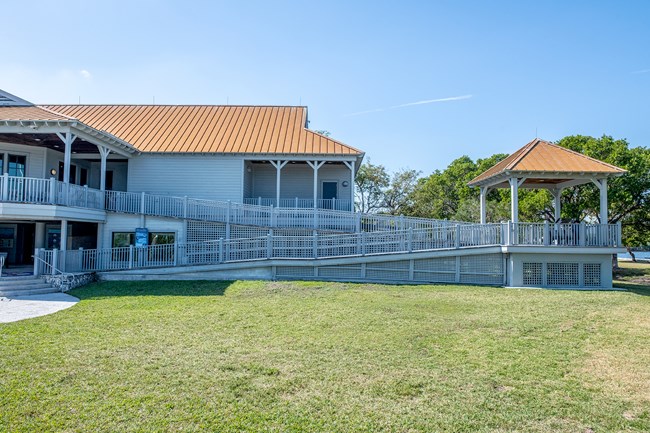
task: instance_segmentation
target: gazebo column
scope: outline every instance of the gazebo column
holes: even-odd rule
[[[515,177],[509,179],[510,186],[511,192],[511,221],[514,223],[518,223],[518,210],[519,212],[518,203],[518,191],[519,187],[525,180],[525,178],[519,179]]]
[[[318,172],[319,168],[325,164],[325,161],[306,161],[309,166],[313,168],[313,207],[316,208],[318,207],[317,199],[318,195]]]
[[[489,188],[487,187],[480,187],[480,223],[482,224],[486,224],[486,198]]]
[[[281,181],[281,171],[284,166],[288,163],[288,161],[284,161],[278,160],[276,161],[270,161],[270,162],[276,169],[276,207],[279,207],[280,203]]]
[[[607,178],[601,179],[590,179],[599,189],[600,193],[600,207],[599,218],[601,224],[608,224],[608,209],[607,186]]]
[[[551,192],[553,196],[554,214],[554,222],[558,224],[561,218],[561,200],[562,190],[563,189],[560,188],[556,189],[551,191]]]

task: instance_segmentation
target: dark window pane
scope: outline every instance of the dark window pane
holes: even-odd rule
[[[88,170],[84,168],[80,168],[80,180],[79,184],[83,186],[88,184]]]
[[[134,244],[134,240],[135,236],[134,233],[124,232],[114,232],[112,239],[112,247],[114,248],[123,247],[127,247]]]
[[[26,156],[20,155],[9,155],[8,162],[9,162],[8,171],[9,176],[25,177],[26,161]]]
[[[149,233],[149,245],[154,245],[173,244],[175,241],[175,233],[171,232],[165,232],[161,233]]]

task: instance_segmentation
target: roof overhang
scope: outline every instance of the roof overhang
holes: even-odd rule
[[[0,133],[11,134],[42,134],[71,133],[93,144],[103,146],[107,148],[112,152],[128,158],[140,153],[132,145],[105,131],[101,131],[88,126],[76,120],[34,120],[25,119],[21,120],[0,120]]]
[[[513,178],[524,179],[519,188],[556,190],[589,183],[594,179],[604,179],[625,174],[627,172],[558,172],[536,171],[522,171],[506,170],[490,177],[474,182],[469,182],[468,186],[495,188],[510,188],[509,179]]]

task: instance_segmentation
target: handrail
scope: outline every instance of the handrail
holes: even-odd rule
[[[466,222],[375,214],[359,213],[343,210],[299,207],[295,208],[287,208],[249,204],[219,200],[212,200],[153,194],[116,191],[103,191],[87,187],[61,182],[53,178],[47,179],[18,177],[5,175],[0,176],[0,201],[60,205],[102,210],[113,212],[149,215],[154,216],[279,228],[294,227],[345,232],[374,231],[393,231],[410,227],[417,228],[456,224],[471,224]]]
[[[535,247],[543,245],[565,247],[615,247],[620,245],[619,225],[608,224],[586,225],[568,225],[568,235],[562,234],[548,238],[549,228],[548,224],[542,224],[544,231],[539,231],[536,224],[509,223],[503,224],[487,224],[461,225],[415,230],[411,229],[387,232],[366,232],[347,234],[300,236],[275,236],[270,233],[266,236],[234,239],[217,239],[209,241],[174,244],[151,245],[146,247],[126,247],[85,250],[68,250],[66,266],[76,267],[81,271],[99,271],[214,264],[257,260],[280,259],[297,260],[342,257],[355,257],[386,254],[407,253],[495,246],[524,246]],[[531,233],[521,229],[534,228]],[[550,240],[557,240],[558,244],[552,244]]]

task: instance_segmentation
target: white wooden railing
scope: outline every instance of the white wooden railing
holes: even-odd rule
[[[288,208],[311,208],[315,207],[323,209],[328,209],[344,211],[352,211],[353,203],[348,199],[316,199],[316,205],[314,205],[314,200],[309,198],[281,198],[278,206],[276,198],[254,197],[256,198],[244,198],[243,203],[248,204],[262,206],[270,206]]]
[[[44,179],[13,177],[6,175],[0,176],[0,201],[11,202],[60,205],[98,209],[114,212],[146,215],[276,228],[305,228],[328,231],[350,232],[371,231],[393,231],[397,230],[433,228],[466,223],[432,219],[356,213],[338,210],[308,207],[288,208],[182,197],[117,191],[103,191],[61,182],[54,179]]]
[[[51,263],[62,266],[69,272],[103,271],[227,263],[255,260],[282,259],[314,259],[391,254],[504,245],[581,247],[620,247],[620,225],[606,224],[602,225],[562,224],[554,235],[549,224],[520,223],[514,224],[509,222],[501,224],[482,224],[445,226],[416,230],[412,229],[380,232],[364,232],[349,234],[301,236],[276,236],[272,234],[262,237],[239,239],[221,239],[205,242],[159,245],[137,248],[133,246],[107,249],[56,251],[36,250],[35,257],[42,258],[37,263],[45,263],[36,273],[45,273],[53,269]]]

